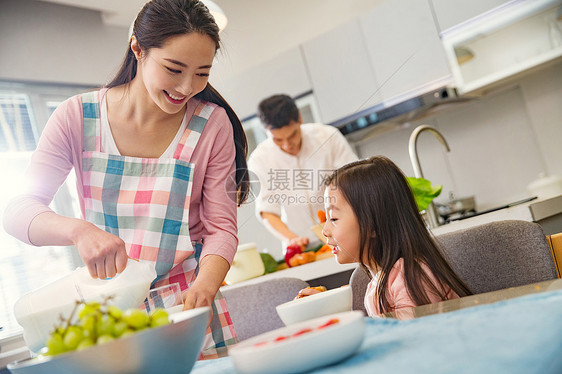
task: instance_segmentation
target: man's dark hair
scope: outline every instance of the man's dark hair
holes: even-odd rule
[[[258,112],[259,117],[262,123],[266,128],[277,129],[287,126],[292,121],[299,123],[300,117],[299,111],[293,99],[287,95],[281,94],[277,94],[263,100],[259,103]]]

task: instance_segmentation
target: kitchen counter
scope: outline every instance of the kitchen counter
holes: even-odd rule
[[[225,287],[238,287],[246,285],[253,284],[277,278],[291,277],[292,278],[298,278],[308,282],[312,285],[315,285],[315,280],[319,279],[323,279],[342,273],[346,273],[354,270],[359,264],[339,264],[334,257],[329,258],[290,268],[267,274],[238,283],[221,287],[221,289]]]
[[[503,209],[469,218],[452,222],[448,224],[430,230],[434,235],[438,235],[455,231],[496,221],[507,220],[522,220],[540,223],[546,235],[554,234],[562,231],[562,195],[547,199],[543,199],[535,200],[508,208]]]

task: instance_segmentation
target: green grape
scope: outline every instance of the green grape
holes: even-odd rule
[[[119,321],[115,323],[113,329],[113,334],[111,334],[115,337],[119,337],[122,336],[124,332],[128,329],[128,324],[123,321]]]
[[[87,302],[79,313],[79,319],[81,319],[90,314],[101,314],[101,307],[99,303],[95,302],[89,302],[88,304]]]
[[[96,315],[92,314],[91,314],[84,316],[80,321],[79,325],[83,328],[84,334],[84,335],[88,337],[92,337],[95,335],[96,327],[96,323],[98,319]]]
[[[143,329],[147,326],[149,322],[149,318],[147,314],[143,311],[139,309],[129,309],[124,312],[122,317],[123,321],[127,323],[131,327],[137,330]]]
[[[104,315],[101,319],[96,326],[96,332],[98,336],[105,335],[109,335],[111,336],[114,330],[115,320],[107,315]]]
[[[136,333],[136,331],[130,328],[127,328],[122,334],[120,337],[122,338],[125,337],[132,335]]]
[[[150,316],[151,320],[150,325],[152,327],[157,327],[167,325],[170,323],[169,318],[168,312],[165,310],[161,308],[157,308],[152,312]]]
[[[170,324],[168,313],[164,309],[158,308],[148,315],[143,309],[129,309],[123,312],[118,306],[107,306],[107,299],[101,304],[97,302],[77,303],[77,310],[79,310],[79,320],[73,323],[74,310],[71,315],[52,331],[41,354],[48,355],[53,355],[76,350],[82,350],[94,345],[106,343],[115,339],[131,335],[142,329],[162,326]]]
[[[150,314],[151,319],[168,318],[168,313],[165,309],[159,308],[155,308]]]
[[[54,332],[48,339],[46,345],[48,352],[49,355],[55,355],[66,352],[66,348],[62,337],[58,332]]]
[[[107,307],[107,314],[116,319],[117,320],[119,320],[122,316],[123,313],[119,307],[112,305]]]
[[[114,340],[115,339],[113,336],[107,335],[103,335],[99,336],[96,343],[98,344],[102,344],[107,343]]]
[[[95,343],[92,339],[88,338],[86,338],[79,343],[76,349],[78,351],[84,350],[85,349],[91,346],[95,345]]]
[[[63,341],[65,346],[68,350],[74,350],[84,338],[84,334],[82,328],[77,326],[70,326],[65,333]]]
[[[154,328],[155,327],[164,326],[169,324],[170,323],[168,317],[166,316],[167,317],[162,317],[154,319],[155,318],[151,319],[150,327]]]

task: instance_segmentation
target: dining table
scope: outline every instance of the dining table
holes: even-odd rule
[[[365,334],[361,346],[354,354],[339,362],[314,369],[310,373],[434,373],[558,373],[562,373],[562,278],[480,294],[402,310],[373,317],[365,317]],[[192,370],[193,374],[221,374],[238,373],[230,356],[213,360],[198,361]]]

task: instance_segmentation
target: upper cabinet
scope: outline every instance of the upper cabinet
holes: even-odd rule
[[[450,72],[445,54],[428,0],[389,0],[381,4],[360,18],[360,24],[366,40],[366,46],[375,75],[378,81],[383,100],[388,100],[426,85],[430,82],[450,78]]]
[[[353,20],[338,27],[302,45],[303,52],[322,120],[326,124],[381,102],[381,97],[378,90],[379,86],[375,76],[358,20]]]
[[[442,33],[443,44],[448,57],[459,93],[484,94],[493,89],[520,78],[521,76],[545,65],[562,59],[562,2],[558,0],[536,0],[532,1],[512,1],[447,30]]]
[[[506,2],[506,0],[434,0],[430,0],[433,7],[438,26],[439,32],[449,28],[496,7]]]
[[[300,47],[296,46],[278,55],[274,58],[250,69],[229,79],[223,79],[219,76],[216,81],[211,82],[226,99],[241,119],[254,115],[257,111],[258,103],[265,98],[275,94],[286,94],[293,97],[310,91],[312,88],[301,52]]]

